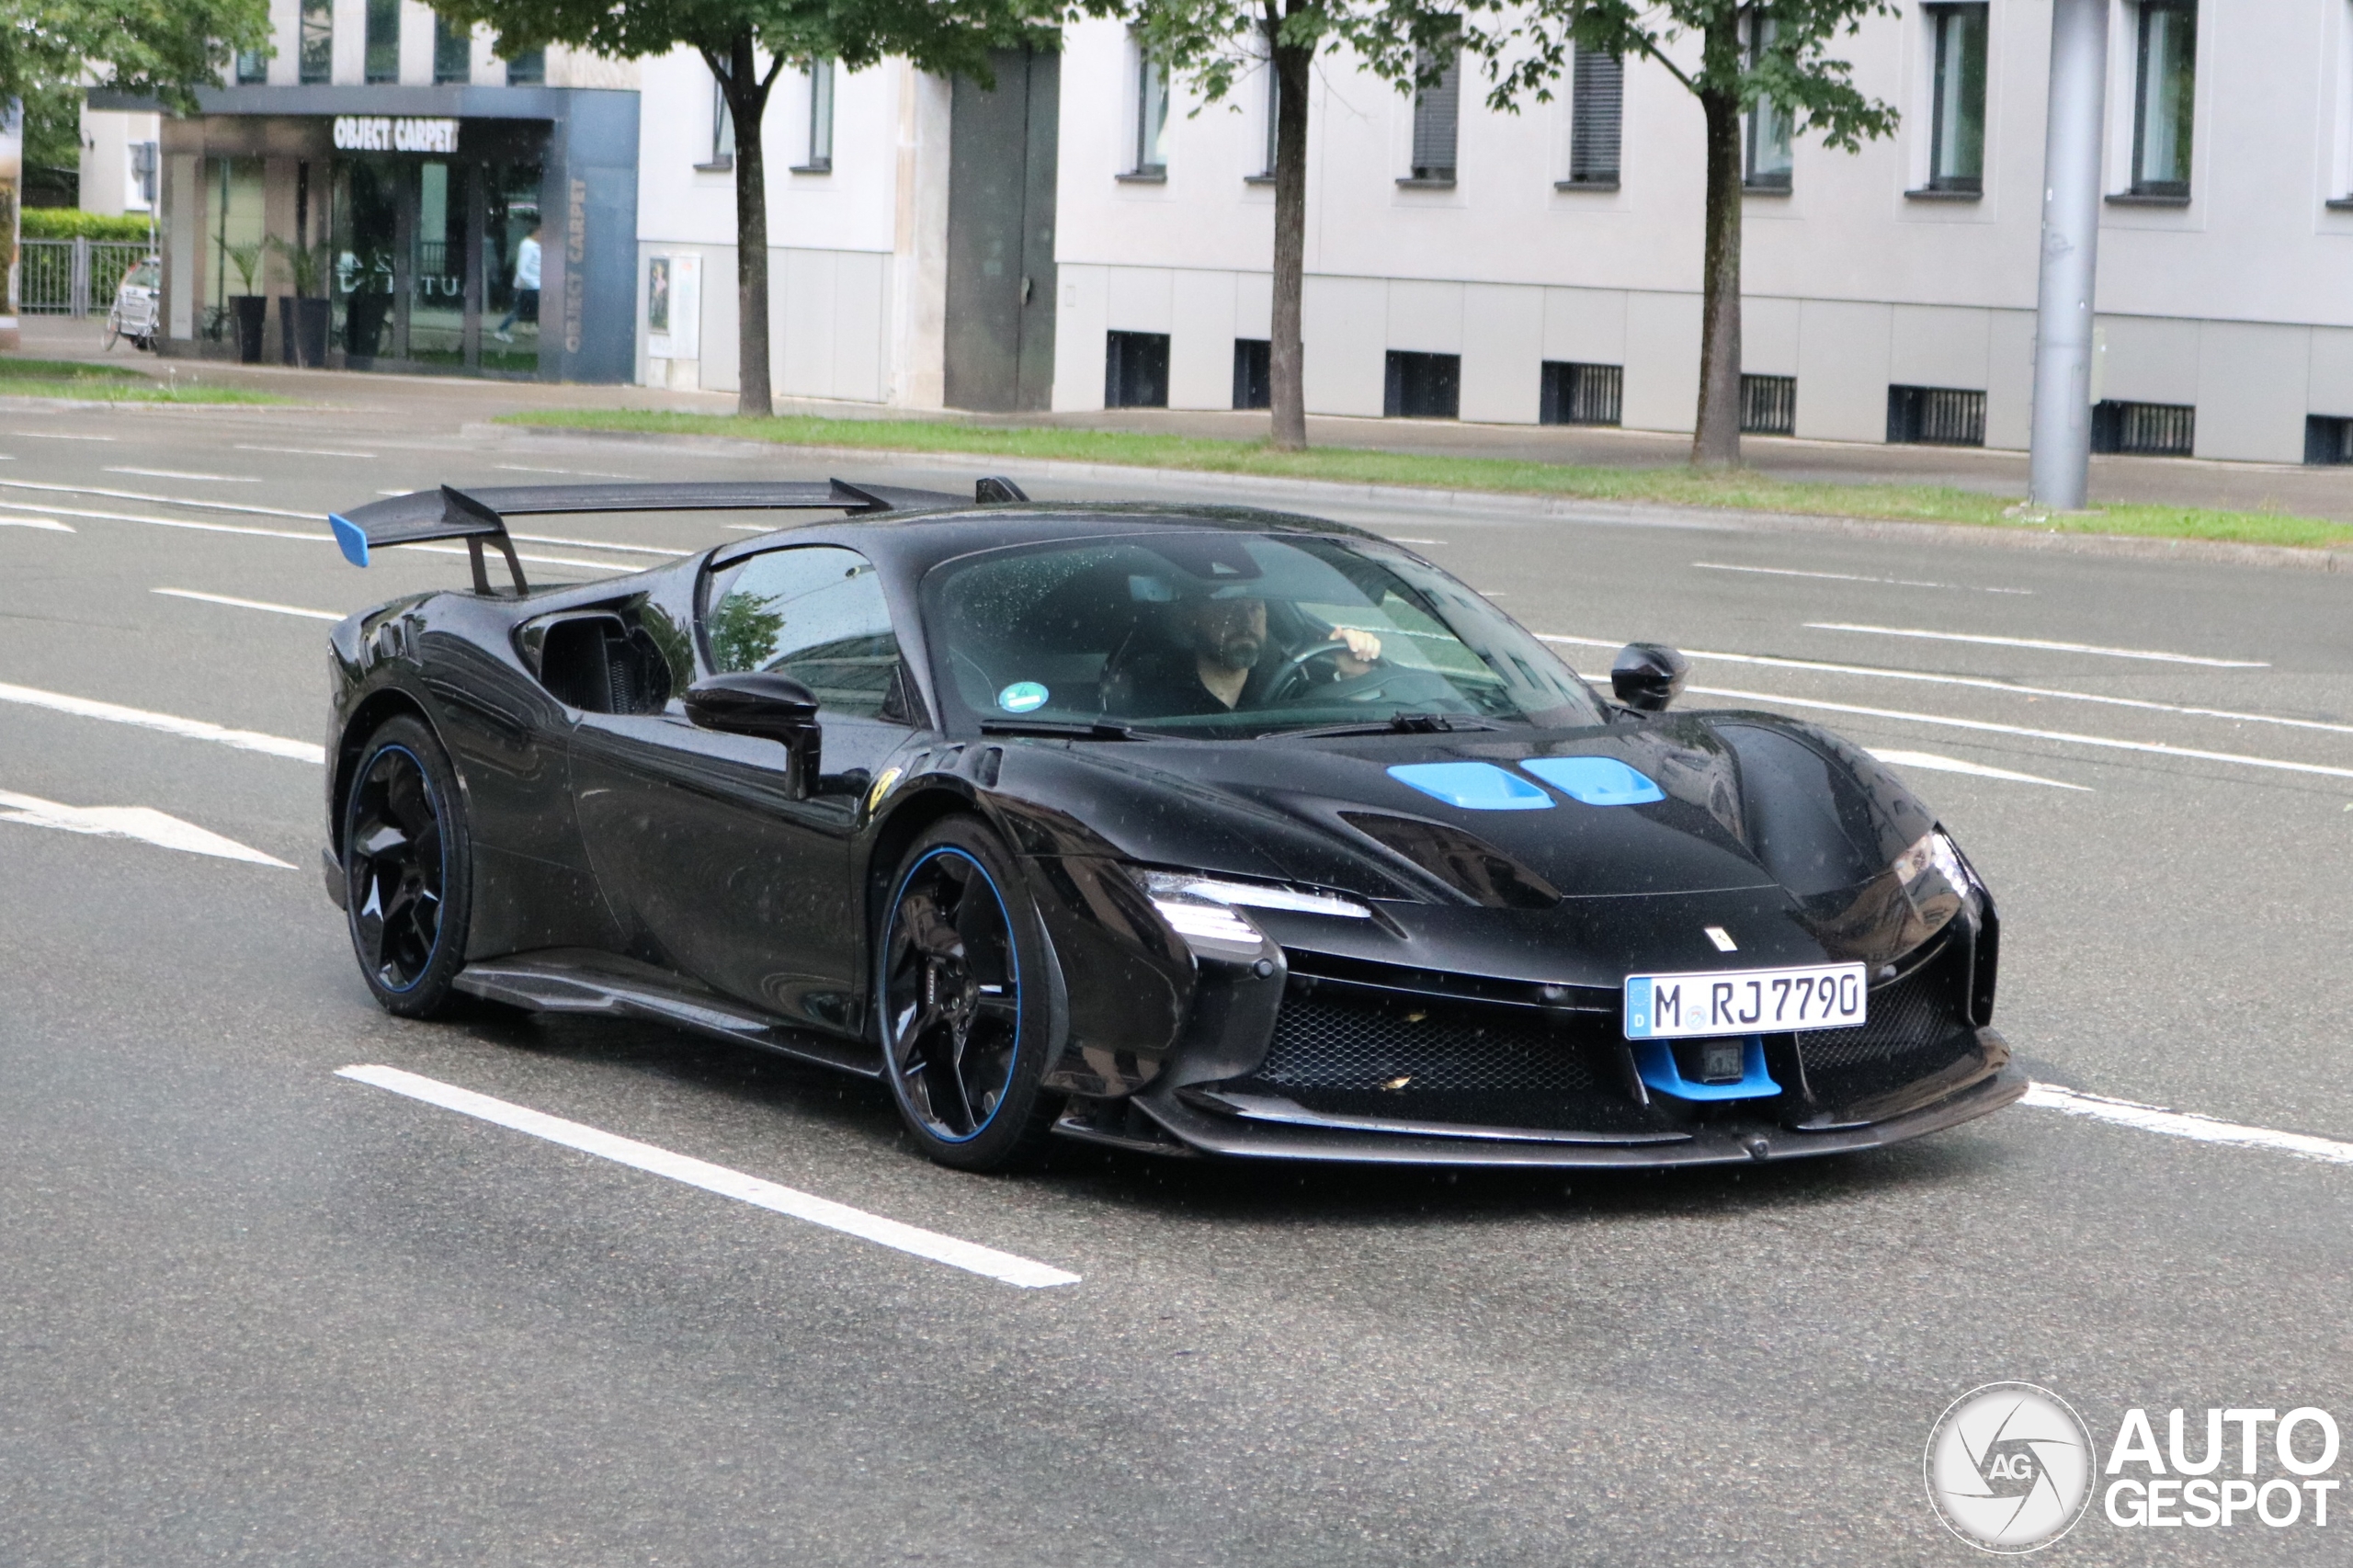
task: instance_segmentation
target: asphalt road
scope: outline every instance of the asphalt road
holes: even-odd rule
[[[959,1176],[913,1157],[880,1090],[642,1025],[395,1022],[371,1005],[318,880],[325,618],[464,575],[462,559],[395,550],[358,574],[326,543],[320,514],[383,491],[544,476],[820,475],[842,463],[616,441],[470,437],[416,398],[347,410],[0,411],[0,1563],[1875,1563],[1971,1560],[1923,1498],[1921,1445],[1949,1402],[1989,1380],[2030,1380],[2065,1396],[2105,1447],[2128,1408],[2217,1407],[2325,1407],[2353,1425],[2352,1168],[2256,1132],[2213,1142],[2029,1105],[1900,1149],[1826,1163],[1657,1177],[1334,1173],[1164,1163],[1074,1149],[1020,1180]],[[2002,1027],[2044,1083],[2290,1133],[2351,1140],[2353,588],[2325,573],[1918,541],[1357,507],[1346,514],[1415,542],[1595,672],[1631,637],[1695,652],[1694,702],[1785,707],[1891,756],[1978,861],[2006,916]],[[1020,1290],[335,1075],[355,1062],[391,1066],[1068,1271],[1076,1284]],[[2328,1527],[2119,1529],[2093,1509],[2051,1561],[2344,1562],[2351,1498]],[[567,519],[525,549],[536,575],[581,578],[736,535],[718,519]],[[183,830],[85,809],[145,807],[265,858],[191,852]],[[867,478],[940,483],[938,470],[874,464]]]

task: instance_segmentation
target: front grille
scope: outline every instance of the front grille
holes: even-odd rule
[[[1520,1092],[1538,1096],[1590,1093],[1597,1082],[1574,1039],[1541,1018],[1444,1005],[1427,998],[1341,998],[1325,994],[1291,996],[1281,1009],[1267,1060],[1254,1075],[1259,1082],[1284,1089],[1401,1092]]]
[[[1798,1032],[1794,1038],[1815,1098],[1835,1104],[1884,1092],[1940,1069],[1972,1048],[1960,1006],[1969,948],[1965,942],[1948,939],[1942,950],[1897,981],[1870,993],[1867,1023],[1860,1028]]]

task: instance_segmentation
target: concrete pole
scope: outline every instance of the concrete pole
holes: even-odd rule
[[[2080,510],[2086,504],[2090,434],[2090,392],[2108,53],[2109,0],[2054,0],[2046,144],[2045,196],[2042,217],[2029,493],[2034,504],[2054,510]]]

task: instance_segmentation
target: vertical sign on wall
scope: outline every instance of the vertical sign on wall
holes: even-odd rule
[[[587,184],[584,179],[574,177],[568,187],[563,340],[566,355],[578,355],[582,345],[585,284],[584,266],[586,251]]]

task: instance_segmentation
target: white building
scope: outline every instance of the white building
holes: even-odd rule
[[[835,82],[830,159],[813,158],[809,79],[789,76],[768,118],[777,391],[926,406],[1097,408],[1111,400],[1227,409],[1253,392],[1252,346],[1267,335],[1272,213],[1265,72],[1196,116],[1179,84],[1165,122],[1149,110],[1154,78],[1117,23],[1074,27],[1063,51],[990,95],[888,65]],[[1350,415],[1417,411],[1506,424],[1581,416],[1665,432],[1689,430],[1697,395],[1703,159],[1699,106],[1655,64],[1590,62],[1554,104],[1492,113],[1472,72],[1451,115],[1328,60],[1317,71],[1310,154],[1304,330],[1309,410]],[[2096,395],[2111,445],[2275,462],[2344,455],[2353,385],[2353,8],[2344,0],[2264,0],[2222,19],[2196,0],[2115,0]],[[1900,133],[1850,156],[1802,138],[1781,153],[1770,118],[1750,132],[1754,188],[1745,203],[1745,360],[1756,426],[1866,443],[1919,434],[2018,449],[2027,444],[2050,15],[2048,0],[1912,6],[1844,41],[1858,86],[1903,110]],[[710,83],[699,62],[685,54],[644,66],[640,267],[665,255],[701,258],[696,355],[640,356],[645,379],[718,389],[733,386],[733,187],[714,155]]]

